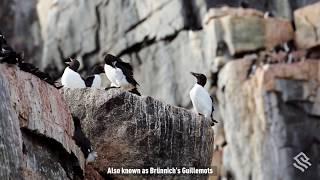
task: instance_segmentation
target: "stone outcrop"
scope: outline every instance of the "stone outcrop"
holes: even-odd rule
[[[131,167],[135,168],[152,167],[209,167],[211,161],[213,137],[213,131],[210,125],[210,120],[182,108],[167,105],[150,97],[139,97],[130,93],[112,89],[107,93],[103,90],[96,90],[85,89],[81,90],[66,90],[64,93],[65,98],[69,105],[73,115],[81,119],[83,130],[91,140],[99,156],[97,160],[93,165],[95,169],[106,178],[119,176],[108,174],[108,167]],[[175,178],[188,179],[193,178],[196,176],[178,176]],[[201,175],[197,178],[206,179],[206,176]],[[135,177],[129,176],[131,179]],[[135,178],[139,179],[139,175]]]
[[[191,71],[203,72],[211,78],[211,73],[217,73],[224,60],[215,60],[219,43],[226,43],[231,55],[267,48],[272,48],[276,45],[286,42],[294,37],[290,21],[282,19],[263,19],[263,13],[252,9],[239,9],[230,8],[219,16],[212,19],[209,12],[210,21],[203,25],[202,20],[205,16],[204,7],[220,6],[216,4],[202,1],[183,1],[179,0],[169,1],[163,0],[155,2],[139,1],[104,1],[100,0],[75,2],[70,0],[58,2],[50,7],[47,15],[47,19],[43,25],[42,29],[47,29],[45,38],[44,55],[42,60],[43,68],[53,65],[60,71],[64,68],[63,57],[77,55],[86,70],[93,65],[102,61],[101,55],[106,52],[122,56],[125,61],[129,61],[134,65],[135,77],[141,85],[140,90],[143,94],[152,96],[171,104],[189,107],[190,103],[188,92],[194,82],[192,78],[187,73]],[[81,16],[82,11],[87,13],[85,17]],[[273,27],[277,27],[278,31],[273,31]],[[56,71],[51,74],[58,77]],[[145,75],[152,72],[153,76]],[[215,79],[211,83],[216,84]],[[247,27],[251,27],[249,32]]]
[[[227,52],[221,52],[223,53],[227,53],[233,56],[237,54],[248,52],[253,52],[260,49],[265,49],[269,50],[280,44],[282,44],[294,38],[294,33],[290,21],[282,19],[270,18],[264,18],[261,12],[251,9],[226,8],[216,9],[210,9],[204,20],[204,28],[207,34],[211,35],[208,41],[214,45],[212,45],[213,57],[221,55],[213,52],[223,51],[220,44],[225,42]]]
[[[101,62],[101,55],[106,52],[118,55],[133,65],[135,77],[140,84],[139,90],[144,95],[153,97],[169,104],[192,108],[188,93],[195,80],[189,75],[189,71],[203,72],[208,78],[207,87],[211,94],[217,96],[215,116],[219,123],[215,128],[215,149],[211,165],[218,166],[219,175],[209,179],[256,179],[260,180],[279,179],[319,179],[319,106],[319,29],[319,4],[312,4],[319,0],[276,0],[254,1],[248,0],[250,8],[237,8],[243,0],[161,0],[157,1],[139,0],[110,1],[104,0],[77,0],[55,1],[39,0],[38,12],[44,46],[43,57],[41,62],[42,68],[51,71],[51,75],[58,77],[64,67],[63,58],[76,55],[82,63],[81,70],[87,71],[92,65]],[[147,159],[144,154],[136,158],[143,150],[155,157],[155,162],[169,165],[174,161],[162,162],[160,155],[174,159],[176,154],[156,154],[169,146],[156,146],[153,141],[159,137],[155,133],[162,133],[162,124],[150,123],[155,116],[166,117],[167,113],[161,114],[163,109],[172,113],[172,125],[176,125],[179,116],[174,113],[190,114],[190,112],[161,103],[151,98],[140,98],[133,95],[115,90],[106,93],[98,90],[66,91],[64,95],[72,109],[72,113],[81,118],[86,132],[94,140],[93,145],[98,148],[99,160],[87,167],[85,174],[86,178],[102,179],[111,177],[104,172],[107,165],[117,165],[116,158],[123,160],[123,165],[150,163],[151,159]],[[37,147],[32,146],[34,137],[27,129],[35,128],[28,123],[23,124],[26,115],[22,114],[19,122],[23,125],[22,131],[14,124],[0,133],[8,134],[5,144],[18,139],[24,139],[26,148],[38,153]],[[293,167],[293,157],[302,151],[309,157],[312,164],[304,173]],[[293,48],[290,53],[286,52],[279,45],[293,39],[298,50]],[[20,163],[20,156],[10,156],[5,166],[12,166],[9,161]],[[149,121],[141,122],[141,128],[134,129],[135,125],[130,122],[144,118]],[[262,18],[266,10],[274,14],[275,18]],[[1,115],[6,117],[15,112],[0,109]],[[170,130],[174,134],[164,138],[181,137],[180,133]],[[56,132],[42,131],[45,136],[56,136]],[[191,123],[201,119],[191,113],[190,117]],[[22,147],[16,152],[12,146],[5,146],[11,152],[20,153]],[[109,123],[97,126],[93,125],[101,123],[105,117]],[[195,153],[190,158],[197,158],[208,164]],[[1,8],[13,3],[5,0]],[[140,160],[136,162],[129,161],[131,156]],[[155,129],[143,136],[143,132],[149,132],[149,127]],[[157,147],[151,153],[150,144]],[[11,99],[4,100],[7,104],[11,104]],[[130,132],[135,134],[124,139]],[[12,18],[12,14],[8,12],[7,17]],[[19,6],[26,5],[20,0]],[[35,4],[34,0],[25,4]],[[36,128],[43,129],[41,123]],[[183,128],[189,124],[178,125]],[[102,151],[106,148],[110,154]],[[191,159],[182,159],[189,163]],[[293,11],[306,5],[310,5],[303,8]],[[277,51],[271,50],[277,46]],[[22,145],[17,140],[15,144]],[[190,154],[193,149],[187,149]],[[51,154],[49,150],[43,153]],[[150,103],[153,110],[148,108]],[[221,7],[225,5],[232,7]]]
[[[224,123],[225,136],[227,144],[224,149],[223,153],[223,163],[226,173],[231,174],[236,179],[285,179],[289,180],[300,179],[316,179],[320,177],[317,167],[320,147],[319,140],[320,123],[319,108],[320,85],[319,72],[320,64],[318,60],[307,60],[303,62],[291,64],[283,64],[265,65],[257,69],[254,75],[248,78],[247,73],[250,69],[252,63],[248,58],[227,63],[219,75],[218,94],[220,112]],[[312,166],[303,174],[293,166],[293,157],[303,151],[310,159]]]
[[[18,70],[16,66],[11,67],[4,64],[0,64],[0,97],[1,101],[0,110],[0,157],[1,161],[0,172],[0,179],[74,179],[83,177],[84,161],[83,154],[72,139],[74,129],[71,115],[65,102],[59,91],[52,86],[42,81],[38,78],[28,73]]]
[[[0,1],[0,18],[2,26],[1,28],[18,51],[23,51],[30,61],[40,64],[54,75],[54,71],[58,70],[62,71],[62,64],[61,55],[68,56],[75,54],[82,57],[86,63],[94,64],[101,53],[105,51],[111,51],[115,53],[121,52],[126,55],[126,50],[147,40],[169,36],[183,29],[201,29],[201,22],[208,9],[215,7],[218,8],[224,6],[239,7],[243,0],[189,0],[191,1],[177,0],[171,1],[165,0],[161,0],[154,2],[149,2],[144,0],[134,1],[127,0],[122,2],[102,0],[82,1],[66,0],[68,1],[44,0],[29,0],[31,1],[19,0],[14,1],[6,0]],[[272,12],[275,16],[291,20],[292,19],[292,12],[296,9],[318,1],[319,0],[285,0],[281,1],[275,0],[267,0],[259,1],[247,0],[250,8]],[[42,56],[43,40],[46,44],[43,50],[43,58],[42,63],[35,61]],[[84,37],[87,41],[81,41]],[[84,12],[86,16],[81,16]]]
[[[320,46],[320,38],[319,40],[320,33],[320,29],[319,31],[320,26],[318,22],[319,22],[320,12],[320,3],[315,3],[317,4],[307,6],[303,8],[299,9],[294,12],[294,18],[296,26],[297,31],[296,32],[296,38],[297,46],[302,49],[308,49],[316,46]]]

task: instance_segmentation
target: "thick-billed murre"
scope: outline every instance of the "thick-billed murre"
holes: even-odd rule
[[[82,132],[81,124],[79,118],[75,117],[73,117],[74,125],[75,128],[73,138],[75,141],[75,142],[80,148],[84,155],[86,159],[86,163],[89,163],[94,161],[97,157],[97,153],[94,151],[90,141],[85,135],[83,131]]]
[[[196,112],[200,114],[205,116],[206,118],[210,117],[212,120],[212,125],[215,123],[217,123],[217,121],[213,119],[212,114],[214,110],[213,104],[213,100],[212,98],[204,87],[206,83],[207,79],[205,75],[191,72],[191,74],[197,78],[197,82],[190,91],[190,93],[189,94],[194,108]]]
[[[68,64],[68,67],[66,67],[63,74],[61,78],[61,82],[63,86],[63,87],[68,88],[73,88],[71,89],[80,88],[85,88],[86,86],[84,81],[80,75],[77,71],[80,65],[79,61],[78,61],[75,59],[69,58],[69,61],[66,61],[66,64]]]
[[[104,68],[102,66],[98,65],[94,66],[91,73],[92,75],[89,76],[84,79],[86,87],[88,87],[99,88],[97,89],[101,88],[102,82],[100,75],[102,73],[104,73]]]
[[[105,63],[104,68],[107,77],[111,82],[111,87],[114,87],[121,88],[130,92],[140,95],[140,94],[137,90],[137,85],[139,85],[133,76],[133,70],[132,66],[128,63],[122,61],[121,59],[110,54],[106,54],[104,58]]]

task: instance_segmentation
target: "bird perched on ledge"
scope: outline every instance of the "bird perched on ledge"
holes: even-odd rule
[[[25,62],[23,53],[18,53],[9,45],[8,44],[5,38],[1,33],[1,30],[0,33],[0,63],[5,63],[13,65],[17,65],[20,69],[21,70],[25,72],[30,73],[36,76],[42,80],[53,86],[58,89],[62,88],[60,87],[62,86],[58,86],[54,83],[56,83],[47,73],[43,72],[38,68],[34,65],[30,63],[26,62]]]
[[[196,112],[200,114],[200,115],[204,115],[206,118],[210,117],[212,121],[212,125],[215,125],[213,124],[218,122],[217,121],[213,119],[212,114],[214,110],[213,104],[213,100],[212,98],[204,87],[206,83],[207,79],[205,75],[191,72],[191,74],[197,78],[197,83],[194,85],[189,94],[194,108]]]
[[[79,69],[80,63],[75,59],[69,58],[68,62],[67,60],[66,63],[67,65],[68,63],[68,67],[66,67],[63,74],[61,78],[61,84],[62,82],[63,87],[75,89],[76,88],[85,88],[86,86],[84,81],[80,75],[77,71]]]
[[[104,68],[107,77],[111,82],[111,88],[115,87],[117,88],[121,88],[128,91],[136,94],[140,96],[141,94],[137,91],[137,87],[135,86],[139,85],[133,76],[133,70],[132,66],[128,63],[122,61],[121,59],[110,54],[106,54],[104,58],[105,63]]]
[[[102,84],[101,78],[99,74],[104,73],[104,68],[101,66],[97,65],[95,66],[94,66],[91,73],[92,75],[87,77],[87,78],[84,79],[84,80],[86,87],[99,88],[97,89],[101,88],[101,84]]]
[[[85,135],[83,131],[82,132],[81,124],[79,118],[75,117],[73,117],[74,125],[75,128],[73,138],[75,141],[75,142],[80,148],[84,155],[86,159],[86,163],[89,163],[94,161],[97,157],[97,152],[94,151],[90,141]]]

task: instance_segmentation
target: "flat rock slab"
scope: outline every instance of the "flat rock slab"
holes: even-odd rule
[[[109,167],[120,168],[167,167],[209,167],[211,162],[213,142],[213,131],[210,125],[210,120],[205,118],[185,109],[172,106],[163,103],[150,97],[141,97],[116,89],[112,89],[107,92],[103,90],[83,89],[72,90],[68,89],[64,92],[65,98],[70,107],[72,114],[80,118],[82,122],[82,128],[89,137],[98,153],[98,159],[92,166],[107,178],[107,171]],[[193,178],[196,176],[177,176],[176,178]],[[206,180],[207,176],[200,176],[202,178]],[[173,176],[168,176],[169,180]]]
[[[297,46],[302,49],[306,49],[314,47],[320,45],[320,38],[319,40],[320,33],[320,29],[319,31],[320,26],[319,22],[320,18],[320,3],[316,3],[299,9],[294,12],[294,18],[296,26],[296,32],[295,37]]]
[[[206,15],[203,21],[205,31],[210,42],[208,43],[213,43],[213,51],[218,51],[218,43],[225,42],[228,48],[229,54],[234,55],[254,51],[261,49],[267,49],[269,50],[280,44],[284,43],[290,40],[294,39],[294,32],[290,21],[279,18],[264,18],[261,12],[253,9],[231,8],[224,7],[226,8],[212,8]]]

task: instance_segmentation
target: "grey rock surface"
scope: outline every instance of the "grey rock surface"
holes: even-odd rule
[[[135,0],[112,1],[108,0],[72,0],[56,1],[40,0],[43,6],[38,11],[44,43],[41,65],[53,75],[59,78],[64,67],[63,58],[76,55],[82,63],[81,72],[86,71],[94,64],[101,62],[101,56],[104,52],[120,55],[124,60],[133,63],[135,77],[141,85],[138,89],[145,95],[149,95],[169,104],[191,108],[188,92],[195,81],[188,73],[192,71],[202,72],[210,78],[207,87],[213,96],[218,88],[217,110],[215,114],[221,122],[216,128],[215,134],[222,134],[218,143],[223,148],[218,151],[215,161],[223,162],[224,170],[238,179],[318,179],[319,164],[319,129],[318,118],[320,114],[320,91],[318,87],[319,65],[315,63],[302,63],[298,62],[288,65],[286,53],[282,53],[277,60],[271,58],[272,68],[256,74],[259,64],[252,65],[254,58],[238,62],[229,54],[223,51],[221,56],[216,57],[218,43],[224,36],[222,27],[233,23],[222,25],[219,19],[216,28],[203,26],[202,22],[210,8],[227,5],[238,8],[241,0],[161,0],[157,1]],[[258,43],[254,43],[248,50],[254,50],[267,47],[271,48],[278,43],[292,38],[290,21],[285,21],[285,25],[279,23],[279,19],[262,20],[262,14],[267,10],[279,17],[294,21],[297,29],[295,33],[295,42],[305,53],[310,47],[319,46],[318,32],[319,4],[297,10],[293,19],[293,10],[320,0],[267,0],[263,1],[247,0],[251,8],[261,10],[257,23],[248,23],[252,17],[242,17],[251,10],[237,9],[245,14],[240,15],[240,30],[230,31],[229,37],[247,37],[243,39],[236,38],[230,45],[242,48],[244,42],[249,42],[258,38]],[[18,0],[16,11],[7,7],[14,6],[15,2],[5,0],[0,2],[0,23],[16,22],[10,18],[20,19],[19,28],[25,27],[26,31],[22,31],[23,36],[19,36],[29,49],[34,50],[29,44],[41,42],[31,38],[30,32],[36,34],[40,32],[36,27],[34,12],[35,1]],[[63,143],[58,128],[46,128],[41,122],[25,123],[24,119],[30,110],[22,107],[16,109],[24,109],[20,119],[23,126],[34,130],[38,129],[47,136],[53,136],[67,148],[67,143]],[[19,132],[19,128],[14,128],[16,122],[3,121],[2,127],[11,127],[0,133],[11,134],[3,142],[17,144],[22,135],[27,143],[33,139],[24,137],[27,132]],[[292,167],[293,157],[300,151],[305,152],[312,160],[313,166],[305,173],[301,173]],[[19,167],[21,144],[13,146],[5,146],[6,150],[17,157],[5,162],[4,174],[8,174],[8,167]],[[88,103],[86,107],[78,108],[76,114],[85,119],[87,132],[94,138],[93,128],[90,116],[94,113],[84,109],[92,105]],[[86,92],[82,97],[87,101],[103,103],[94,94],[99,92]],[[3,29],[14,41],[14,27],[11,23]],[[32,118],[46,118],[50,116],[32,111]],[[15,113],[2,108],[0,116],[5,117]],[[52,168],[60,172],[61,166],[53,163]],[[113,108],[110,112],[119,115],[125,107],[121,111]],[[260,31],[249,31],[248,26],[252,26]],[[270,36],[280,32],[280,38]],[[118,130],[115,134],[121,134],[125,130]],[[264,59],[263,63],[270,63],[269,59]],[[267,29],[267,35],[260,32]],[[135,98],[127,94],[121,96]],[[39,152],[35,146],[32,151]],[[30,156],[34,156],[34,152],[29,152]],[[7,103],[12,101],[2,98]],[[38,96],[34,94],[29,100]],[[98,172],[91,168],[93,174]],[[290,38],[280,39],[288,35]],[[5,97],[12,95],[3,93]],[[51,152],[45,150],[44,155]],[[16,160],[17,164],[9,163]],[[251,52],[255,57],[257,52]],[[12,153],[17,146],[17,152]],[[11,171],[14,175],[20,173]],[[84,112],[91,115],[86,117]],[[122,148],[117,146],[115,151]],[[303,54],[301,60],[306,59]],[[59,173],[63,177],[65,173]],[[112,91],[113,95],[118,93]]]
[[[143,0],[135,1],[105,1],[101,0],[85,1],[69,1],[59,1],[48,10],[47,21],[42,29],[47,28],[45,40],[44,51],[42,62],[42,68],[58,67],[50,74],[59,78],[64,67],[63,58],[76,55],[82,63],[81,69],[88,70],[92,65],[102,62],[102,53],[109,53],[121,56],[124,60],[132,63],[135,71],[134,75],[141,85],[139,89],[143,94],[155,97],[170,104],[186,107],[190,107],[191,103],[188,97],[188,92],[194,82],[192,77],[186,74],[190,71],[202,72],[208,76],[213,86],[217,83],[213,74],[218,72],[219,68],[223,65],[222,61],[216,61],[216,48],[220,38],[226,34],[233,55],[237,52],[253,51],[274,45],[292,39],[291,23],[287,20],[283,23],[279,20],[263,20],[261,11],[261,17],[245,17],[233,18],[238,21],[243,23],[238,26],[231,26],[235,21],[229,21],[223,24],[227,29],[220,28],[223,34],[219,33],[219,25],[212,29],[212,25],[203,26],[202,21],[210,7],[220,6],[219,3],[211,3],[207,1],[188,1],[178,0],[170,1],[164,0],[152,2]],[[270,28],[265,27],[279,27],[284,34],[270,33]],[[253,26],[250,31],[243,30],[249,26]],[[235,1],[233,5],[237,6],[240,2]],[[84,11],[87,16],[82,16]],[[244,34],[240,32],[249,32]]]
[[[124,91],[112,89],[107,92],[100,90],[89,90],[91,89],[73,90],[68,89],[64,91],[64,96],[71,109],[72,114],[81,119],[82,127],[84,131],[91,140],[99,156],[97,160],[93,165],[99,173],[107,177],[108,167],[130,167],[134,168],[153,167],[209,167],[210,165],[213,147],[213,131],[210,125],[210,120],[185,109],[167,105],[150,97],[140,97]],[[191,179],[197,177],[201,179],[206,179],[206,176],[183,176],[169,177],[166,178],[185,179]],[[130,179],[135,178],[130,175]],[[115,174],[114,177],[120,177]]]
[[[273,179],[296,180],[319,179],[320,175],[318,170],[320,157],[319,152],[320,148],[319,139],[320,124],[318,112],[319,103],[318,102],[320,82],[319,79],[319,61],[308,60],[304,62],[292,64],[285,64],[267,65],[263,68],[259,68],[251,78],[247,78],[247,72],[250,67],[251,61],[245,59],[228,63],[222,70],[218,85],[219,89],[218,94],[220,112],[224,123],[225,136],[227,143],[224,149],[223,162],[226,171],[236,179],[257,179],[264,180]],[[311,166],[303,173],[293,166],[295,156],[301,152],[305,153],[310,159]]]
[[[9,66],[4,64],[0,64],[0,97],[1,101],[0,110],[0,157],[1,161],[0,170],[0,179],[75,179],[83,176],[84,162],[84,158],[80,149],[75,143],[72,138],[74,129],[72,119],[68,108],[59,91],[52,86],[42,81],[38,78],[28,73],[23,72],[14,67]]]
[[[312,5],[299,9],[294,12],[294,18],[296,25],[297,29],[296,36],[297,46],[302,49],[308,49],[314,47],[316,47],[320,45],[319,36],[320,35],[319,30],[319,22],[318,24],[320,11],[319,10],[320,6],[320,2]]]

